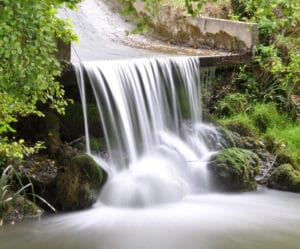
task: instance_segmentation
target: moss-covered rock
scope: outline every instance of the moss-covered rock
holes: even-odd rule
[[[102,170],[93,159],[89,156],[85,154],[80,154],[71,159],[70,164],[66,167],[64,172],[61,172],[58,176],[56,186],[56,194],[57,198],[56,202],[56,206],[60,209],[64,211],[78,210],[90,207],[97,199],[100,188],[103,183],[104,179],[104,175]]]
[[[238,133],[240,136],[253,137],[255,136],[255,131],[253,126],[247,122],[243,120],[229,120],[224,123],[224,126],[231,131],[234,132]]]
[[[281,190],[288,191],[296,192],[300,192],[300,171],[296,169],[290,164],[283,164],[276,168],[272,173],[269,179],[268,186],[268,187]]]
[[[283,164],[288,164],[292,165],[296,170],[297,166],[298,168],[296,160],[288,151],[282,150],[281,152],[280,150],[277,154],[276,161],[275,159],[274,167],[277,167]]]
[[[259,171],[260,160],[256,154],[250,151],[242,149],[234,148],[229,148],[231,149],[226,149],[211,157],[210,161],[208,163],[208,169],[211,175],[212,182],[213,186],[211,187],[215,190],[226,191],[247,191],[256,190],[257,184],[255,178],[258,175]]]

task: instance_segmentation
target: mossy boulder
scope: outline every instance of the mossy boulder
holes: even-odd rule
[[[300,192],[300,171],[296,169],[290,164],[282,164],[273,171],[269,179],[268,186],[268,187],[280,190],[296,192]]]
[[[72,158],[69,165],[65,168],[64,172],[61,172],[58,176],[56,186],[56,197],[57,195],[56,205],[59,209],[63,211],[67,211],[78,210],[90,207],[97,199],[99,192],[104,180],[104,174],[102,170],[96,162],[89,156],[85,154],[81,154]]]
[[[211,157],[208,163],[208,169],[210,173],[212,182],[212,189],[220,191],[249,191],[256,190],[257,186],[255,178],[258,175],[259,171],[260,160],[256,154],[248,150],[241,149],[237,148],[229,148],[231,149],[226,149]]]
[[[235,132],[239,134],[240,136],[247,137],[254,137],[255,135],[255,130],[253,126],[244,120],[229,120],[225,122],[224,125],[227,129],[233,132]]]
[[[277,155],[276,160],[274,164],[275,167],[277,167],[283,164],[288,164],[292,165],[296,170],[297,166],[297,163],[295,158],[287,151],[281,150],[283,151],[278,152]]]

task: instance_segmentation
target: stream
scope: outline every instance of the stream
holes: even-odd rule
[[[5,228],[0,234],[1,249],[14,249],[18,248],[29,249],[84,249],[181,249],[185,248],[194,249],[299,249],[300,223],[300,199],[298,194],[288,193],[264,189],[261,189],[254,193],[232,194],[215,194],[191,195],[179,202],[173,204],[159,205],[144,209],[118,208],[109,207],[99,203],[92,209],[85,211],[45,218],[39,221],[35,221]]]

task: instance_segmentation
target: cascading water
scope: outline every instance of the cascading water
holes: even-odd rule
[[[82,100],[85,119],[87,150],[90,154],[88,119],[87,119],[85,87],[88,81],[91,85],[105,135],[109,157],[106,163],[98,155],[92,154],[108,172],[109,176],[108,181],[101,192],[100,199],[104,203],[121,206],[142,206],[179,200],[188,193],[206,191],[208,187],[208,180],[205,163],[206,160],[216,148],[219,138],[215,127],[202,123],[201,112],[200,67],[200,59],[196,57],[172,57],[174,58],[136,59],[124,61],[106,61],[84,62],[74,65]],[[211,145],[210,141],[214,141],[215,146]]]

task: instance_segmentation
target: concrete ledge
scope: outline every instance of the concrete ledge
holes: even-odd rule
[[[200,67],[212,67],[210,66],[218,67],[243,64],[247,63],[251,61],[252,54],[250,53],[246,53],[244,54],[240,54],[224,55],[218,56],[220,55],[212,56],[200,56]]]

